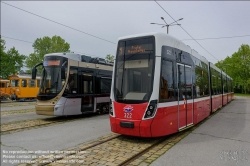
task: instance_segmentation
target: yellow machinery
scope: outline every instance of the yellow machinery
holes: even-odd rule
[[[10,86],[9,88],[10,84],[10,81],[9,80],[1,79],[0,80],[0,99],[9,98],[10,96]]]
[[[35,80],[31,79],[31,75],[13,75],[9,76],[10,85],[9,89],[9,93],[11,97],[12,100],[27,100],[34,99],[38,96],[37,95],[39,88],[40,82],[40,78],[36,78]]]

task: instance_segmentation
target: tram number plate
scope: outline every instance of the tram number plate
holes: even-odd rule
[[[126,128],[134,128],[134,122],[120,122],[120,126]]]
[[[132,118],[132,113],[124,113],[124,118]]]

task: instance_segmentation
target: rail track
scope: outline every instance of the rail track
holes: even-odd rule
[[[35,109],[23,109],[21,110],[15,110],[5,111],[1,111],[1,116],[4,116],[16,114],[21,114],[26,113],[35,112]]]
[[[37,128],[44,127],[57,124],[79,120],[95,116],[102,116],[102,113],[101,115],[93,114],[88,114],[84,115],[61,117],[53,117],[37,119],[28,120],[22,121],[18,121],[1,124],[1,135],[3,135],[21,131],[26,130]]]
[[[2,101],[1,103],[1,107],[8,107],[23,106],[34,105],[37,103],[35,102],[24,102],[10,101]]]
[[[36,164],[40,166],[46,166],[44,165],[52,166],[56,166],[62,164],[88,165],[116,165],[123,166],[127,165],[131,166],[138,165],[142,163],[148,165],[158,158],[182,139],[189,134],[203,123],[214,115],[220,111],[218,111],[211,115],[203,121],[196,125],[184,131],[167,136],[163,137],[155,138],[143,138],[114,134],[114,133],[101,139],[96,140],[91,142],[86,142],[75,147],[67,149],[62,152],[39,156],[37,156],[37,159],[31,161],[31,163],[21,165]]]
[[[185,137],[198,127],[220,111],[219,110],[214,113],[198,124],[184,131],[167,136],[163,137],[155,138],[142,138],[115,134],[113,133],[93,141],[86,142],[65,150],[44,155],[37,156],[36,160],[31,160],[30,163],[25,163],[21,164],[22,166],[26,165],[35,164],[41,166],[47,165],[50,166],[56,166],[62,164],[87,165],[116,165],[123,166],[127,165],[132,166],[141,164],[148,165],[158,158],[182,139]]]
[[[153,150],[155,147],[159,149],[159,145],[163,149],[166,145],[168,149],[173,146],[188,134],[191,132],[185,132],[177,133],[172,135],[163,137],[155,138],[140,138],[136,137],[126,136],[115,134],[111,134],[101,139],[92,142],[88,142],[81,144],[74,148],[69,149],[55,153],[41,156],[36,159],[31,161],[30,163],[26,163],[26,165],[32,164],[36,164],[40,166],[44,166],[47,165],[52,166],[60,164],[72,164],[89,165],[93,164],[100,165],[117,165],[121,166],[128,165],[137,165],[141,162],[140,157],[141,157],[149,152],[154,155],[160,151],[157,150]],[[144,161],[148,158],[143,157]],[[153,153],[149,151],[152,149]],[[147,157],[150,158],[150,156]]]

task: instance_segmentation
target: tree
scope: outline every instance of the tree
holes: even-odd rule
[[[59,36],[54,36],[51,38],[47,36],[46,36],[42,38],[37,38],[33,44],[34,52],[29,55],[26,60],[26,65],[29,70],[30,70],[37,64],[42,62],[44,58],[44,55],[49,53],[64,52],[70,52],[70,44],[68,43],[63,39]],[[38,72],[41,72],[41,68],[38,68]]]
[[[5,41],[1,39],[0,38],[1,46],[1,53],[0,64],[1,68],[0,77],[6,79],[8,78],[8,76],[13,74],[18,73],[23,66],[23,63],[26,57],[23,55],[19,54],[19,52],[13,47],[6,52],[5,51]]]
[[[217,67],[221,69],[225,72],[231,77],[232,77],[235,84],[238,85],[242,86],[243,88],[244,93],[250,92],[250,49],[249,45],[245,44],[242,44],[238,51],[233,54],[229,58],[229,56],[215,64]]]
[[[113,62],[115,57],[113,55],[107,54],[109,55],[106,55],[105,59],[110,61]]]

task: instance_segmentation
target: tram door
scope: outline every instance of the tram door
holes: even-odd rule
[[[81,111],[84,112],[94,111],[94,94],[93,75],[93,71],[82,71],[81,75],[82,77],[81,85],[82,87],[82,104]]]
[[[191,66],[186,65],[182,64],[177,64],[177,71],[178,91],[178,122],[179,130],[180,130],[193,124],[193,96],[192,91],[193,93],[192,86],[192,77]]]

